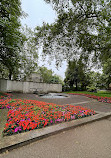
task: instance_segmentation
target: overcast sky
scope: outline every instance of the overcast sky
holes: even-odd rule
[[[25,19],[22,19],[21,21],[23,25],[26,24],[33,29],[34,28],[38,25],[38,26],[42,26],[43,21],[44,22],[48,22],[50,24],[54,22],[56,18],[56,13],[52,8],[50,5],[51,4],[47,4],[43,1],[45,0],[21,0],[22,4],[22,10],[26,12],[28,15],[29,16]],[[59,75],[63,78],[65,77],[66,63],[67,62],[63,62],[62,66],[59,68],[59,72],[56,68],[54,60],[50,66],[48,63],[49,62],[43,62],[41,58],[40,58],[39,62],[39,66],[45,65],[48,69],[52,69],[55,73]]]

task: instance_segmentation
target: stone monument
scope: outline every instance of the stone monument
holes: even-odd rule
[[[37,82],[43,82],[43,79],[40,73],[38,72],[34,72],[32,73],[28,76],[26,77],[26,81]]]

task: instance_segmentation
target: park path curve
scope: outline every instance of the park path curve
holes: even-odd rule
[[[76,158],[111,158],[111,116],[110,118],[102,120],[81,126],[67,131],[64,131],[55,135],[43,139],[25,146],[13,150],[9,152],[4,153],[0,155],[0,158],[21,158],[19,157],[26,158]]]
[[[66,98],[52,99],[42,98],[35,94],[26,94],[16,93],[12,93],[13,97],[11,98],[18,99],[24,99],[37,100],[46,102],[50,103],[54,103],[60,105],[70,104],[77,105],[81,106],[86,107],[95,111],[104,112],[111,112],[111,104],[107,103],[99,102],[97,100],[83,96],[77,95],[67,95],[70,96]]]
[[[56,128],[55,132],[54,132],[54,127],[49,127],[42,129],[44,134],[45,130],[47,134],[49,128],[51,128],[49,132],[53,131],[52,133],[55,133],[58,135],[60,134],[60,138],[62,137],[61,134],[69,133],[68,135],[64,135],[60,143],[59,141],[59,137],[55,138],[58,139],[58,144],[54,144],[53,149],[51,148],[48,152],[47,147],[42,151],[42,146],[43,145],[45,140],[47,139],[46,145],[50,147],[51,143],[50,140],[53,136],[40,140],[37,139],[36,136],[38,133],[40,137],[44,138],[44,136],[40,135],[38,131],[38,129],[36,134],[36,130],[34,131],[30,131],[29,134],[29,140],[28,138],[28,132],[24,133],[26,136],[27,142],[25,139],[26,143],[24,147],[23,148],[18,148],[19,145],[17,145],[13,148],[17,148],[9,152],[0,155],[5,156],[7,158],[11,158],[15,156],[18,158],[21,157],[20,153],[18,154],[19,156],[17,157],[17,152],[21,152],[23,155],[22,157],[32,157],[36,157],[38,154],[38,158],[46,157],[44,151],[46,149],[46,154],[49,158],[50,158],[53,151],[54,152],[56,153],[53,153],[53,157],[64,157],[64,158],[68,156],[65,152],[69,153],[69,157],[75,157],[71,155],[76,154],[75,156],[79,158],[83,151],[83,155],[82,157],[90,158],[89,154],[88,156],[86,151],[86,149],[91,150],[91,149],[95,149],[95,146],[92,144],[95,144],[96,140],[98,137],[96,135],[96,131],[100,133],[101,137],[104,137],[105,147],[106,145],[104,152],[100,153],[97,151],[94,155],[90,150],[92,158],[92,157],[96,157],[98,158],[103,156],[103,158],[105,157],[109,158],[105,152],[106,152],[111,155],[110,150],[111,145],[109,142],[109,138],[111,141],[111,104],[99,102],[98,101],[84,96],[72,95],[68,95],[68,97],[63,99],[50,99],[40,98],[38,95],[34,94],[27,94],[13,93],[13,99],[22,99],[37,100],[46,102],[51,103],[60,104],[58,105],[72,104],[74,105],[86,107],[90,109],[95,110],[98,114],[94,116],[89,116],[91,117],[75,120],[74,120],[68,123],[68,122],[65,123],[65,127],[63,124],[59,125],[60,127],[60,131]],[[62,156],[58,147],[56,152],[56,150],[52,151],[57,146],[59,147],[59,143],[61,148],[64,143],[70,143],[71,144],[66,146],[72,146],[74,147],[78,144],[79,140],[83,141],[86,145],[87,146],[82,145],[82,146],[76,149],[80,150],[80,154],[74,149],[75,153],[73,153],[72,148],[70,150],[70,147],[65,151],[64,147],[63,155]],[[30,149],[28,154],[28,150],[29,146],[28,147],[29,141],[31,135],[31,141],[32,143],[34,138],[35,140],[39,140],[38,141],[34,143],[39,144],[39,142],[43,142],[43,143],[40,148],[37,144],[37,151],[36,152],[35,147],[31,147],[31,151]],[[73,132],[77,129],[81,130],[78,133],[81,131],[85,132],[82,139],[82,133],[80,133],[80,139],[78,135],[78,140],[73,142],[70,141],[70,139],[70,137],[72,141],[76,136],[75,132]],[[98,147],[100,144],[100,151],[104,145],[103,140],[101,143],[101,138],[97,144]],[[1,143],[0,143],[2,148],[0,150],[1,152],[7,150],[7,147],[5,143],[3,143],[4,147],[3,148]],[[90,133],[91,129],[93,132],[93,128],[95,134],[91,136]],[[85,128],[84,128],[86,125],[88,129],[90,125],[89,133]],[[14,136],[10,136],[5,139],[11,138],[15,140]],[[68,140],[64,141],[69,134],[69,141]],[[85,141],[84,136],[87,137],[85,136],[89,137]],[[90,140],[91,141],[88,146],[88,139]],[[21,138],[24,142],[24,137],[21,137]],[[9,139],[8,140],[9,145],[11,144]],[[100,123],[103,126],[99,126],[99,121]],[[20,134],[16,136],[16,138],[20,136]],[[93,147],[89,149],[89,145]],[[55,142],[56,142],[55,139],[51,139]],[[43,154],[41,157],[41,151]],[[9,156],[12,154],[13,152],[13,156]],[[61,130],[62,129],[62,127],[65,131]],[[16,144],[18,143],[17,142],[13,142]],[[94,123],[90,124],[88,124],[92,122]],[[60,154],[55,154],[58,152]],[[19,143],[18,144],[23,144],[21,143],[23,142]],[[75,126],[71,129],[71,127]],[[96,127],[97,125],[97,129],[95,129]],[[4,140],[1,141],[4,142],[5,138]],[[13,143],[12,149],[14,145]],[[9,148],[11,149],[11,145]],[[68,131],[67,131],[65,129],[69,130]],[[17,141],[19,142],[20,139]],[[48,136],[48,134],[45,135]],[[61,126],[63,125],[64,127]]]

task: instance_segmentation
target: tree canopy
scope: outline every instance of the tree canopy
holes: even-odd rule
[[[88,73],[88,70],[86,66],[82,60],[82,58],[78,59],[80,60],[73,60],[68,62],[68,65],[65,75],[66,76],[64,81],[66,85],[70,87],[70,89],[74,90],[72,89],[78,90],[78,88],[82,90],[86,90],[86,86],[90,83],[87,73]]]
[[[25,39],[23,45],[20,50],[19,55],[20,55],[19,60],[19,71],[17,75],[20,79],[25,77],[30,74],[37,69],[38,69],[38,50],[35,44],[34,35],[34,31],[30,30],[32,29],[30,28],[26,25],[25,27],[22,27],[21,31],[24,36],[25,36]]]
[[[82,54],[83,57],[87,62],[89,57],[92,57],[92,61],[97,63],[97,61],[103,63],[109,58],[111,58],[111,33],[110,35],[111,29],[111,1],[109,0],[66,0],[68,1],[60,0],[44,0],[48,3],[51,3],[53,7],[57,11],[58,17],[54,23],[50,25],[44,22],[42,27],[36,27],[36,31],[35,36],[36,43],[43,46],[43,52],[45,52],[45,54],[51,55],[51,57],[55,56],[57,63],[61,62],[64,58],[65,59],[69,60],[78,57],[76,56]]]
[[[103,82],[105,87],[108,88],[109,88],[109,84],[111,83],[111,58],[110,58],[104,63],[103,68]]]
[[[61,78],[57,75],[55,75],[53,71],[50,69],[50,70],[45,67],[40,67],[39,70],[43,79],[43,82],[48,83],[62,83],[62,82]]]
[[[0,9],[1,13],[0,22],[0,31],[1,29],[0,36],[0,76],[5,78],[14,79],[19,79],[23,78],[27,75],[34,71],[37,67],[38,51],[35,44],[34,36],[34,32],[29,28],[27,26],[23,27],[22,26],[20,20],[21,17],[25,17],[24,16],[26,13],[23,12],[21,8],[21,0],[2,0],[0,3]]]
[[[20,31],[20,26],[21,26],[20,22],[20,18],[22,15],[21,4],[20,0],[1,0],[0,5],[0,15],[1,13],[0,20],[0,55],[0,62],[1,66],[9,70],[9,78],[11,78],[12,73],[14,73],[15,72],[17,67],[18,67],[19,57],[19,53],[18,53],[21,46],[22,46],[23,36]]]

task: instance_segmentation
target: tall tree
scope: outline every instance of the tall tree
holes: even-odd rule
[[[21,26],[20,22],[20,18],[22,14],[21,5],[21,1],[19,0],[1,0],[0,5],[0,15],[1,13],[0,20],[0,65],[5,68],[8,69],[9,73],[9,78],[10,80],[13,73],[17,70],[19,61],[19,50],[22,45],[23,37],[23,36],[20,31],[20,26]]]
[[[75,60],[71,61],[68,62],[68,67],[65,74],[66,76],[65,80],[64,80],[66,84],[70,86],[70,87],[72,90],[75,84],[76,89],[77,91],[79,86],[81,89],[81,90],[86,89],[87,84],[88,86],[89,81],[87,77],[87,68],[85,64],[83,62],[81,58],[79,60]]]
[[[83,56],[88,62],[88,57],[91,55],[89,54],[93,55],[93,62],[101,61],[102,63],[108,59],[109,58],[111,58],[111,33],[110,35],[111,29],[111,1],[109,0],[66,0],[68,1],[60,0],[44,0],[48,3],[51,3],[56,10],[58,15],[58,17],[54,23],[50,25],[44,23],[42,27],[36,27],[36,35],[35,33],[37,43],[42,44],[43,48],[43,52],[44,52],[51,55],[56,57],[58,63],[62,61],[65,57],[65,59],[70,59],[75,57],[75,55],[79,54],[83,54]]]
[[[109,87],[110,82],[111,84],[111,58],[110,58],[104,63],[103,68],[103,82],[108,90]]]
[[[54,73],[50,68],[50,70],[45,67],[40,67],[39,70],[43,79],[43,82],[48,83],[62,83],[62,81],[58,75],[54,75]]]
[[[104,77],[102,73],[97,72],[93,71],[89,71],[91,72],[88,72],[89,79],[89,83],[87,87],[87,90],[90,91],[97,91],[95,90],[105,88],[104,81],[103,80],[104,78],[102,77]]]
[[[21,49],[19,55],[20,53],[19,67],[19,71],[17,75],[20,79],[23,78],[24,78],[28,75],[32,73],[34,71],[38,69],[38,50],[35,43],[34,36],[34,31],[30,30],[32,29],[30,28],[26,25],[24,28],[23,26],[21,31],[22,33],[25,37],[24,43]]]

